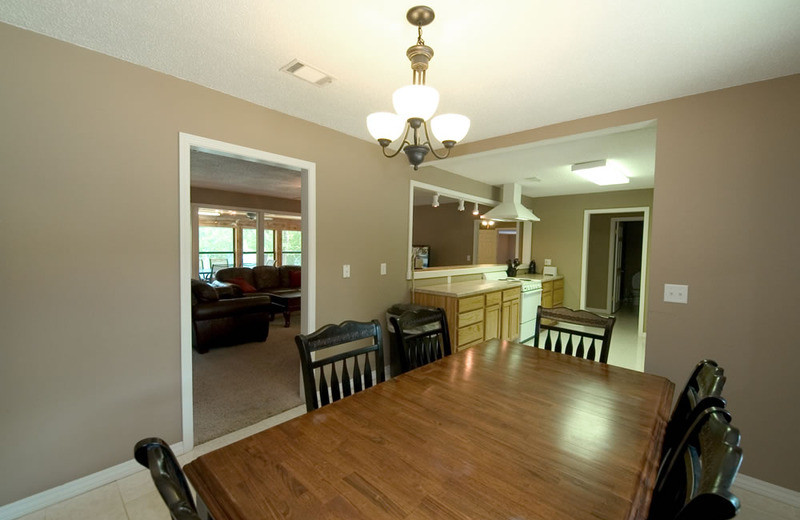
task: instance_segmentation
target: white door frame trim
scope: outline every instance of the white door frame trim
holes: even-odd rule
[[[647,274],[646,269],[648,257],[649,227],[650,211],[650,207],[627,207],[625,208],[613,208],[584,210],[584,215],[581,270],[580,308],[585,310],[586,306],[587,276],[588,274],[588,248],[590,219],[592,214],[624,213],[643,213],[643,229],[641,270],[640,283],[647,279]],[[638,322],[638,331],[639,335],[643,334],[645,313],[640,310]],[[646,302],[646,296],[640,290],[640,305],[642,305],[642,296]]]
[[[190,166],[191,148],[199,148],[230,156],[242,156],[296,170],[301,173],[301,200],[303,263],[301,289],[303,304],[301,310],[301,330],[304,334],[315,329],[316,289],[316,188],[315,163],[181,132],[179,136],[179,220],[180,252],[179,260],[180,286],[181,399],[182,421],[182,447],[187,451],[194,447],[191,324],[192,235],[190,192],[191,173]]]

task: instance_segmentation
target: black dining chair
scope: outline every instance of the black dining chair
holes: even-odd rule
[[[300,355],[307,411],[312,411],[343,398],[385,381],[385,374],[381,325],[376,319],[368,322],[345,321],[338,325],[329,324],[308,335],[300,334],[294,338]],[[329,350],[331,354],[324,358],[318,358],[319,352]]]
[[[584,310],[573,310],[565,307],[545,308],[540,305],[537,310],[534,346],[581,358],[607,363],[610,347],[612,333],[616,318],[612,316],[603,316]]]
[[[195,504],[186,478],[174,454],[168,444],[160,438],[145,438],[136,443],[134,451],[135,460],[150,470],[151,476],[157,489],[165,503],[173,520],[203,520]],[[205,515],[205,519],[211,519],[211,515]]]
[[[440,308],[423,308],[406,311],[398,317],[390,316],[390,322],[398,338],[399,351],[402,369],[405,372],[451,355],[451,343],[445,311]]]
[[[662,453],[662,461],[672,452],[693,423],[703,410],[713,407],[725,408],[726,402],[721,394],[726,381],[723,370],[714,360],[704,359],[696,365],[678,398],[665,431]]]
[[[739,445],[741,437],[739,430],[729,424],[730,414],[724,409],[713,407],[703,410],[695,419],[677,448],[676,456],[671,459],[655,484],[648,520],[726,520],[734,517],[739,508],[739,500],[730,490],[740,467],[742,459],[742,451]]]

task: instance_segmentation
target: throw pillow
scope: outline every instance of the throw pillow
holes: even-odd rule
[[[257,292],[256,288],[254,287],[248,282],[242,278],[233,278],[228,281],[237,285],[241,288],[243,293],[250,293]]]
[[[301,286],[301,271],[297,270],[289,271],[289,277],[290,287],[296,288]]]

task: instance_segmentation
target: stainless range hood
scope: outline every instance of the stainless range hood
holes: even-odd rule
[[[482,218],[498,221],[541,221],[532,211],[521,204],[521,186],[518,184],[504,184],[502,190],[502,202],[482,216]]]

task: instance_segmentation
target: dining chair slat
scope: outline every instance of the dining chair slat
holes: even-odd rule
[[[343,362],[342,375],[342,382],[343,392],[344,398],[353,394],[348,367],[347,361]]]
[[[541,348],[543,334],[544,336],[544,350],[551,350],[551,337],[555,333],[555,344],[552,348],[553,351],[584,358],[603,363],[607,363],[615,317],[611,316],[603,316],[584,310],[573,310],[565,307],[545,308],[540,305],[537,310],[534,346]],[[582,345],[583,341],[592,341],[587,352]],[[563,345],[562,335],[566,335],[566,344]],[[599,360],[596,356],[599,348]],[[577,348],[574,347],[577,340]],[[597,340],[598,346],[594,346]]]
[[[341,393],[339,383],[339,379],[337,373],[336,366],[335,362],[331,364],[331,382],[330,387],[332,395],[332,401],[336,401],[341,399]],[[343,360],[342,363],[346,365],[346,360]]]
[[[311,411],[385,381],[382,334],[379,322],[375,320],[368,322],[358,322],[348,320],[337,325],[329,324],[310,334],[299,334],[294,338],[300,355],[307,411]],[[336,353],[317,359],[315,357],[331,351]],[[374,375],[371,357],[374,357]],[[364,358],[363,373],[361,357]]]

